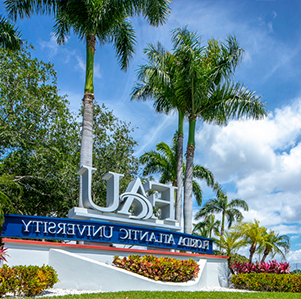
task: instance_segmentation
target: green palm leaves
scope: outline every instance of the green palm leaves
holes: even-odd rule
[[[177,180],[177,140],[175,137],[173,140],[172,147],[169,147],[165,142],[160,142],[156,147],[156,151],[149,151],[145,153],[140,157],[140,162],[144,165],[143,174],[145,176],[157,173],[160,174],[160,183],[166,184],[170,183],[174,186],[176,186]],[[199,165],[195,165],[193,171],[193,191],[199,205],[203,204],[202,203],[202,190],[199,184],[196,179],[203,180],[208,184],[206,185],[213,187],[214,183],[214,179],[213,175],[211,171],[204,167]],[[185,172],[185,164],[183,168]]]
[[[229,202],[226,194],[219,185],[215,185],[215,189],[217,189],[216,194],[216,198],[209,199],[196,215],[194,219],[199,219],[203,217],[206,217],[211,214],[221,213],[222,216],[221,229],[220,235],[223,236],[225,228],[225,220],[227,217],[228,224],[228,228],[230,228],[234,221],[240,221],[243,219],[243,215],[239,209],[240,208],[248,212],[248,207],[247,203],[243,200],[239,199],[234,199]]]
[[[168,53],[159,42],[157,46],[151,45],[145,50],[148,60],[148,64],[140,67],[138,71],[138,80],[132,92],[132,97],[144,100],[153,98],[156,111],[168,113],[172,108],[179,111],[179,136],[183,136],[183,120],[186,115],[189,121],[188,144],[187,142],[184,194],[184,229],[185,233],[191,233],[192,213],[193,169],[195,146],[195,132],[197,119],[206,122],[224,125],[230,118],[251,117],[257,119],[263,117],[267,114],[265,106],[260,97],[240,83],[231,82],[231,78],[242,57],[243,52],[234,36],[229,36],[227,40],[223,43],[213,39],[208,41],[207,46],[202,45],[200,36],[195,32],[190,32],[187,27],[172,30],[173,53]],[[178,188],[183,181],[177,180]]]
[[[6,18],[0,15],[0,46],[6,49],[15,50],[20,50],[20,49],[23,44],[23,42],[21,38],[22,36],[21,34],[15,26],[10,23]]]

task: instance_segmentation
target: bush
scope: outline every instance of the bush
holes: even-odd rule
[[[121,268],[138,274],[152,279],[156,280],[171,282],[185,282],[190,280],[197,276],[199,271],[199,266],[195,261],[191,259],[187,260],[180,260],[173,258],[160,257],[156,257],[151,255],[147,255],[142,257],[138,255],[133,255],[123,258],[119,258],[119,256],[115,256],[113,264]]]
[[[272,273],[249,273],[245,274],[242,273],[235,275],[231,278],[231,282],[235,285],[236,288],[240,289],[244,289],[256,291],[273,292],[301,292],[301,275],[276,274]]]
[[[8,293],[12,293],[16,296],[32,296],[40,294],[44,290],[48,288],[53,286],[58,281],[56,272],[51,266],[47,266],[43,265],[42,267],[34,266],[16,266],[11,268],[6,265],[3,265],[3,268],[0,268],[0,297]]]
[[[285,274],[289,274],[290,272],[290,267],[288,263],[286,262],[281,262],[279,263],[275,260],[271,261],[267,262],[269,263],[263,262],[257,262],[256,264],[250,263],[239,263],[235,261],[234,265],[232,265],[232,268],[237,274],[242,273],[266,273]]]

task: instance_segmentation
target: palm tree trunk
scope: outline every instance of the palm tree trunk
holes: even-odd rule
[[[227,263],[228,261],[228,267],[232,275],[234,275],[235,274],[231,266],[231,257],[228,257]]]
[[[182,204],[182,199],[183,179],[183,129],[184,113],[180,111],[178,112],[179,116],[178,133],[177,154],[177,188],[178,186],[176,197],[176,204],[175,213],[176,219],[179,223],[181,227]]]
[[[85,91],[83,101],[83,114],[82,135],[81,142],[80,163],[80,167],[85,166],[92,167],[92,159],[93,137],[93,109],[94,91],[93,80],[94,58],[96,40],[94,35],[86,36],[86,40],[87,44],[86,49],[87,50],[86,55],[86,74]],[[80,179],[79,203],[79,207],[83,207],[82,198],[82,183]]]
[[[249,260],[249,263],[252,263],[252,259],[254,254],[256,250],[256,245],[258,244],[254,243],[251,245],[250,251],[249,249],[250,253]]]
[[[270,252],[268,248],[266,246],[263,257],[262,258],[261,262],[264,262],[266,258],[269,254]]]
[[[193,165],[195,146],[195,130],[196,120],[195,116],[189,117],[189,134],[187,150],[186,155],[186,171],[185,175],[184,196],[184,232],[191,235],[192,229],[192,215],[193,211],[192,196],[192,191],[193,169]]]
[[[224,234],[224,229],[225,217],[225,213],[223,210],[222,214],[222,218],[221,231],[221,238]]]

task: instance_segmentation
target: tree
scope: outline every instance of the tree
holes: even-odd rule
[[[266,109],[264,103],[260,101],[260,97],[256,96],[254,92],[250,91],[241,84],[231,82],[231,76],[234,72],[236,67],[240,61],[243,51],[239,46],[234,36],[229,36],[225,44],[213,39],[209,41],[206,47],[201,46],[200,37],[194,32],[190,32],[187,27],[175,29],[172,33],[173,46],[174,50],[173,54],[177,59],[175,90],[177,98],[177,107],[182,111],[188,114],[189,124],[189,132],[186,156],[186,166],[184,192],[184,229],[186,233],[191,233],[192,213],[192,178],[195,147],[195,133],[196,121],[198,118],[205,122],[215,123],[219,125],[225,125],[230,118],[239,118],[242,116],[258,119],[266,115]]]
[[[18,188],[2,185],[2,190],[12,202],[11,211],[20,214],[65,216],[68,209],[74,205],[74,191],[78,190],[77,185],[76,172],[79,161],[79,128],[75,119],[68,109],[68,102],[65,97],[59,96],[56,84],[56,74],[51,64],[33,59],[25,49],[15,52],[0,49],[0,164],[1,178],[7,178],[23,187],[23,193],[20,197]]]
[[[159,143],[156,147],[157,151],[149,151],[145,153],[140,157],[140,162],[144,165],[143,175],[146,176],[157,173],[161,174],[160,179],[160,183],[167,184],[165,183],[170,183],[174,186],[177,186],[177,141],[176,136],[173,139],[172,147],[170,147],[164,142]],[[214,177],[211,171],[204,167],[199,165],[194,165],[193,175],[194,179],[193,182],[193,191],[197,201],[200,206],[202,203],[202,191],[200,186],[195,179],[204,180],[208,184],[206,185],[213,187],[214,183]],[[183,166],[184,171],[186,166]]]
[[[1,190],[13,204],[3,207],[5,212],[11,212],[19,214],[66,217],[68,210],[77,205],[78,193],[78,178],[77,173],[80,156],[80,128],[75,116],[69,112],[68,101],[63,97],[58,95],[58,90],[56,86],[56,74],[52,65],[31,58],[30,54],[23,49],[16,53],[0,49],[0,183]],[[133,156],[134,148],[136,143],[131,136],[132,129],[129,124],[120,121],[109,111],[104,106],[100,107],[96,102],[94,106],[94,161],[98,169],[94,176],[94,181],[92,187],[93,200],[98,204],[105,205],[106,193],[106,186],[101,177],[109,171],[119,172],[125,175],[120,182],[121,191],[125,191],[127,185],[134,177],[137,172],[138,159]],[[23,193],[21,197],[17,184],[22,187]],[[9,178],[11,184],[3,184]]]
[[[194,219],[199,219],[203,217],[207,217],[209,214],[222,213],[221,232],[221,236],[223,236],[225,228],[225,217],[228,221],[228,228],[230,228],[234,221],[242,221],[243,217],[242,213],[236,208],[241,208],[246,211],[248,211],[248,207],[247,203],[243,200],[239,199],[234,199],[228,202],[228,198],[224,191],[222,190],[220,186],[216,184],[214,189],[217,189],[216,194],[216,198],[209,199],[196,215]]]
[[[285,254],[289,253],[290,247],[290,240],[288,236],[286,235],[280,235],[280,234],[273,231],[272,231],[266,235],[265,241],[259,250],[262,254],[263,252],[262,262],[264,262],[266,258],[271,253],[273,257],[277,254],[279,254],[283,257],[284,261],[286,259]]]
[[[24,15],[29,17],[34,13],[50,13],[54,12],[55,18],[54,32],[59,44],[63,44],[68,36],[70,35],[71,29],[78,38],[86,41],[86,77],[83,102],[84,109],[83,112],[82,135],[80,161],[80,166],[85,166],[92,167],[93,125],[93,110],[94,90],[93,81],[94,59],[96,40],[98,40],[101,46],[105,43],[113,43],[121,69],[126,69],[134,52],[135,36],[134,29],[129,19],[132,16],[142,14],[152,26],[162,25],[167,19],[169,12],[168,0],[157,1],[147,0],[140,0],[120,1],[110,0],[106,1],[92,0],[88,1],[82,0],[75,1],[55,0],[6,0],[5,3],[10,16],[16,19],[18,15],[22,18]],[[79,206],[82,207],[81,192],[80,192]]]
[[[16,50],[20,50],[20,49],[23,44],[23,42],[21,38],[22,36],[19,30],[13,25],[4,17],[3,18],[0,14],[0,46],[5,49]]]
[[[106,206],[106,182],[101,178],[110,171],[123,174],[124,175],[120,182],[120,192],[124,193],[128,185],[134,178],[137,174],[138,170],[138,159],[134,155],[134,149],[137,144],[131,135],[133,130],[130,126],[130,124],[120,120],[110,111],[103,105],[100,107],[96,102],[94,106],[93,117],[94,117],[93,124],[94,139],[93,146],[93,160],[97,170],[93,176],[92,189],[92,197],[95,203],[100,206]]]
[[[144,49],[144,52],[147,56],[147,64],[140,66],[137,73],[137,77],[140,82],[135,82],[131,95],[131,100],[135,99],[144,101],[148,99],[154,100],[154,107],[157,112],[163,112],[167,113],[171,110],[177,110],[178,114],[177,148],[176,165],[176,180],[172,180],[177,187],[175,209],[176,220],[178,220],[181,224],[182,210],[182,200],[183,178],[183,142],[184,134],[183,130],[184,114],[181,110],[178,110],[175,89],[174,85],[176,80],[175,64],[176,62],[175,57],[169,52],[164,49],[162,45],[158,42],[157,46],[151,44],[148,48]]]
[[[246,245],[246,242],[243,240],[239,240],[240,236],[227,231],[222,235],[218,233],[216,234],[221,238],[219,239],[215,239],[215,244],[216,242],[218,246],[225,251],[225,255],[228,256],[228,267],[231,273],[234,274],[234,272],[231,266],[231,260],[235,255],[240,248]]]
[[[250,263],[252,263],[253,256],[256,251],[264,246],[265,246],[266,242],[268,236],[266,228],[259,225],[261,223],[256,219],[255,218],[254,223],[250,222],[245,223],[241,222],[237,224],[233,227],[234,234],[238,237],[242,238],[246,244],[250,245],[249,253],[250,251],[249,262]]]
[[[220,221],[215,219],[215,215],[211,215],[213,214],[210,215],[205,217],[205,220],[198,223],[194,225],[194,228],[192,234],[197,235],[199,235],[203,237],[212,238],[212,233],[213,231],[216,235],[219,231]]]

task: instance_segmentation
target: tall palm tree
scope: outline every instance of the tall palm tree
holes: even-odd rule
[[[157,112],[163,112],[167,113],[171,110],[177,110],[178,114],[177,148],[176,186],[177,186],[175,210],[176,219],[181,223],[182,207],[183,171],[183,142],[184,134],[183,129],[184,113],[177,108],[177,104],[175,90],[174,86],[176,78],[175,67],[176,59],[171,53],[164,49],[162,45],[158,41],[157,46],[150,44],[144,51],[147,57],[147,64],[142,65],[138,68],[137,77],[140,82],[135,82],[131,95],[131,100],[135,99],[144,101],[149,99],[154,101],[154,107]]]
[[[20,50],[20,49],[23,44],[23,42],[21,38],[22,36],[20,32],[20,31],[5,18],[0,15],[0,46],[3,48],[13,50]]]
[[[169,0],[156,1],[150,0],[131,0],[127,1],[115,0],[109,0],[105,1],[97,0],[79,0],[75,1],[55,0],[6,0],[5,3],[10,16],[16,19],[18,15],[22,18],[25,16],[29,17],[35,13],[40,13],[49,14],[54,13],[55,17],[54,31],[58,44],[64,44],[71,31],[81,40],[86,42],[86,76],[83,103],[83,116],[80,166],[85,166],[92,167],[93,123],[93,111],[94,89],[93,81],[94,61],[95,48],[97,39],[100,45],[107,43],[113,43],[118,61],[122,70],[126,69],[134,52],[135,36],[135,32],[129,17],[141,14],[147,19],[150,25],[157,26],[166,22],[169,11]],[[79,206],[82,206],[82,201],[80,196]]]
[[[258,250],[263,247],[265,247],[266,241],[268,239],[269,235],[266,228],[261,226],[259,221],[255,219],[254,223],[250,222],[245,223],[241,222],[237,224],[233,227],[233,234],[241,238],[245,241],[245,243],[250,245],[250,249],[249,250],[250,254],[249,258],[249,262],[252,263],[253,256],[257,250]]]
[[[212,233],[213,231],[216,235],[219,231],[220,221],[215,219],[215,215],[211,214],[212,215],[206,216],[204,221],[200,221],[199,223],[195,224],[193,230],[192,234],[197,235],[204,237],[212,238]]]
[[[140,162],[144,165],[143,176],[151,175],[156,173],[160,173],[160,183],[167,184],[165,183],[170,183],[175,187],[177,183],[177,141],[176,136],[173,139],[172,147],[169,147],[166,143],[162,142],[158,143],[156,147],[156,151],[149,151],[145,153],[140,157]],[[193,184],[193,191],[197,201],[200,206],[202,203],[202,190],[196,179],[205,180],[208,186],[213,187],[214,183],[214,177],[211,171],[204,167],[199,165],[194,165],[193,176],[194,177]],[[185,166],[183,168],[185,171]]]
[[[259,250],[263,254],[262,261],[265,261],[266,257],[271,253],[273,257],[277,254],[280,254],[284,260],[286,259],[285,254],[289,253],[290,247],[290,240],[288,236],[286,235],[280,235],[280,234],[273,231],[272,231],[266,235],[265,241],[263,245]]]
[[[254,92],[250,91],[241,84],[231,82],[231,76],[241,59],[243,51],[239,46],[234,36],[229,36],[226,43],[220,43],[213,39],[209,41],[207,47],[201,46],[200,36],[184,27],[173,30],[172,37],[174,50],[173,54],[177,59],[176,70],[177,77],[175,84],[175,89],[177,101],[177,107],[182,111],[188,114],[189,124],[189,132],[186,156],[186,166],[184,192],[184,229],[186,233],[191,233],[192,213],[192,178],[195,147],[195,133],[196,121],[198,118],[205,122],[215,123],[219,125],[225,125],[230,118],[238,118],[242,116],[258,119],[266,115],[266,109],[264,103],[260,102],[260,97],[256,96]]]
[[[209,214],[222,213],[221,231],[220,233],[223,237],[225,228],[225,217],[228,221],[228,228],[230,228],[234,221],[240,221],[244,218],[242,214],[238,208],[244,209],[243,210],[248,212],[248,207],[247,203],[243,200],[239,199],[234,199],[229,202],[227,196],[217,183],[214,188],[217,189],[216,194],[216,198],[209,199],[196,215],[194,219],[199,219],[203,217],[207,217]]]
[[[246,245],[246,244],[245,240],[239,240],[240,236],[227,231],[222,235],[218,233],[216,234],[221,238],[219,239],[215,239],[215,243],[222,249],[225,251],[225,255],[228,256],[228,267],[231,273],[234,274],[234,272],[231,266],[231,259],[238,250],[242,247]]]

